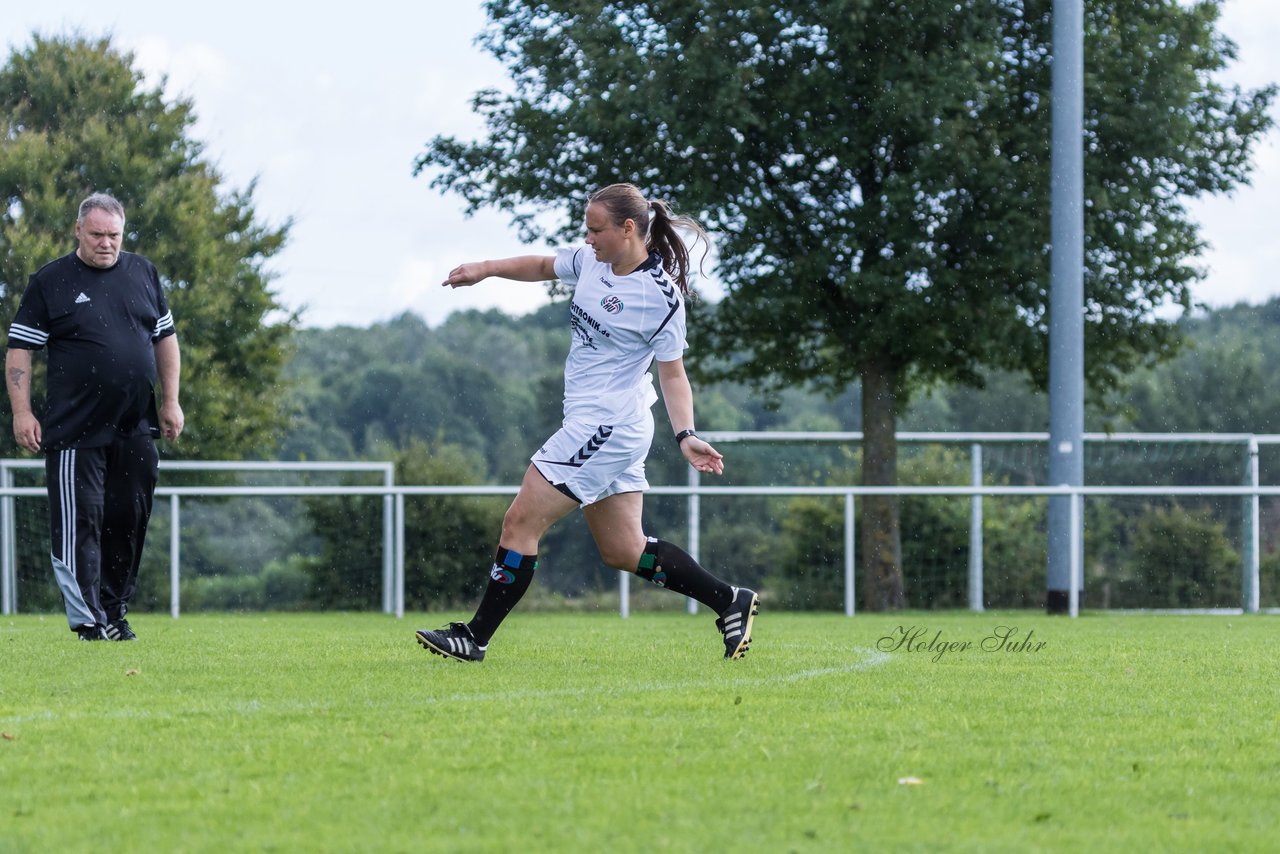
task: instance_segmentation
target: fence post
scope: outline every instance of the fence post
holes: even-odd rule
[[[982,494],[974,494],[971,500],[971,511],[969,545],[969,608],[975,612],[984,612],[983,565],[983,498]],[[975,443],[971,445],[971,483],[976,488],[981,488],[983,484],[983,453],[981,444]]]
[[[13,496],[6,494],[0,500],[0,568],[0,614],[8,615],[16,612],[16,550],[14,517],[15,511]],[[7,489],[13,485],[13,474],[7,463],[0,462],[0,485]]]
[[[1082,535],[1081,524],[1083,495],[1078,492],[1072,492],[1069,497],[1069,513],[1070,535],[1068,540],[1070,549],[1069,566],[1069,582],[1070,588],[1068,592],[1069,615],[1072,619],[1078,617],[1080,595],[1082,588]]]
[[[1258,613],[1260,606],[1260,495],[1256,492],[1244,498],[1242,536],[1243,540],[1242,583],[1242,607],[1245,613]],[[1256,490],[1260,483],[1259,448],[1256,436],[1250,436],[1247,451],[1246,468],[1244,482]]]
[[[383,496],[383,596],[382,608],[384,614],[391,614],[394,609],[395,524],[394,515],[394,498],[390,494]]]
[[[405,495],[401,491],[395,494],[394,507],[395,523],[394,592],[394,613],[397,618],[403,618],[404,614],[405,588]]]
[[[0,544],[0,613],[18,613],[18,545],[14,522],[14,495],[5,495],[0,501]],[[0,462],[0,487],[7,489],[13,486],[13,471],[7,462]]]
[[[631,573],[627,572],[619,572],[619,616],[624,619],[629,617],[629,602],[630,586],[629,584]]]
[[[179,495],[171,494],[170,499],[170,578],[171,589],[170,602],[171,617],[177,619],[180,615],[180,520]]]
[[[383,497],[383,612],[388,614],[394,612],[395,554],[395,540],[394,499],[390,493]],[[394,463],[387,463],[383,471],[383,485],[389,488],[395,487]]]
[[[844,595],[845,601],[845,616],[853,617],[856,609],[855,602],[856,544],[855,535],[855,495],[849,491],[845,496],[845,505],[844,509],[845,525]]]
[[[700,484],[700,476],[698,470],[689,465],[687,482],[692,491],[688,497],[687,514],[688,536],[688,552],[695,561],[700,561],[700,496],[697,490]],[[698,601],[692,598],[687,598],[687,610],[690,615],[698,613]]]

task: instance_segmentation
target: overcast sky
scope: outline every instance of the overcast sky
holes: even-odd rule
[[[460,261],[527,253],[503,218],[490,212],[464,218],[460,199],[429,189],[427,179],[412,177],[412,162],[434,134],[477,137],[483,128],[468,106],[477,89],[505,86],[502,67],[473,44],[485,21],[480,2],[400,2],[369,0],[332,13],[304,6],[287,13],[276,4],[238,0],[196,5],[164,0],[118,0],[114,3],[44,0],[8,4],[0,23],[5,55],[29,45],[32,33],[111,35],[117,48],[130,50],[155,85],[167,74],[167,94],[193,98],[199,119],[193,132],[230,187],[240,189],[257,178],[256,211],[272,225],[294,219],[289,246],[270,263],[281,302],[301,310],[304,326],[367,325],[411,310],[434,324],[459,307],[496,307],[515,312],[527,311],[546,300],[539,286],[495,281],[457,291],[438,287],[445,273]],[[1195,295],[1209,305],[1263,301],[1280,293],[1280,244],[1274,236],[1280,213],[1280,151],[1274,132],[1257,151],[1254,182],[1231,196],[1193,204],[1211,249],[1202,260],[1209,273]],[[1239,58],[1226,77],[1249,88],[1280,80],[1280,11],[1275,0],[1226,0],[1221,29],[1239,45]]]

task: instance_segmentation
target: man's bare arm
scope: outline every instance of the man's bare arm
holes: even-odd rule
[[[32,351],[19,348],[8,348],[6,356],[5,379],[13,413],[13,427],[15,439],[20,446],[29,451],[38,452],[42,438],[41,425],[33,413],[31,399]]]

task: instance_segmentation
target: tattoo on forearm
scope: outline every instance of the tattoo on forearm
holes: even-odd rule
[[[16,388],[21,388],[23,379],[25,377],[27,372],[23,369],[19,368],[10,368],[8,376],[11,385]]]

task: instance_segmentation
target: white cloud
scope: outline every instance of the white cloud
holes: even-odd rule
[[[189,95],[198,91],[204,96],[213,96],[226,91],[232,80],[232,63],[226,55],[211,45],[197,42],[175,46],[169,38],[158,34],[147,34],[134,38],[123,37],[119,45],[134,53],[136,66],[144,73],[148,86],[157,87],[167,77],[166,96]]]
[[[393,280],[389,302],[396,310],[386,312],[388,316],[409,310],[423,317],[430,326],[438,325],[453,311],[463,309],[498,309],[518,316],[548,304],[549,299],[542,284],[534,282],[515,282],[499,279],[489,279],[467,288],[448,288],[441,285],[450,269],[462,262],[487,257],[482,255],[466,256],[459,255],[452,258],[419,256],[403,261]]]

